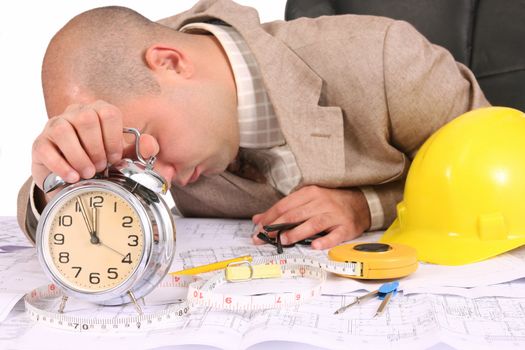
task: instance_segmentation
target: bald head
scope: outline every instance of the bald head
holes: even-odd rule
[[[115,102],[135,95],[154,94],[159,92],[159,86],[144,61],[143,56],[149,45],[156,41],[173,39],[177,32],[151,21],[134,11],[127,8],[113,6],[90,10],[77,16],[67,23],[52,39],[45,54],[42,71],[42,84],[48,112],[61,113],[50,106],[58,99],[73,95],[81,91],[99,99]]]

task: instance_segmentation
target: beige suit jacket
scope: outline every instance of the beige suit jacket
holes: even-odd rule
[[[280,21],[260,24],[257,12],[251,8],[238,5],[228,0],[203,0],[186,12],[161,20],[160,23],[177,29],[190,22],[219,20],[232,26],[243,36],[258,62],[267,91],[273,105],[285,138],[295,156],[303,177],[299,187],[311,184],[334,188],[372,185],[378,194],[385,216],[385,227],[395,218],[395,204],[401,200],[404,180],[410,161],[424,141],[443,124],[469,110],[488,104],[472,73],[463,65],[456,63],[448,51],[430,43],[411,26],[405,22],[379,17],[350,15],[323,17],[315,19],[303,18],[288,22]],[[269,186],[226,172],[220,175],[201,179],[196,183],[183,188],[175,186],[171,189],[178,208],[185,216],[225,217],[247,217],[265,210],[283,196]],[[19,218],[22,229],[31,230],[31,213],[27,213],[29,194],[27,183],[19,195]]]

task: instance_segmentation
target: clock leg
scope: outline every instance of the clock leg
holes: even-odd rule
[[[142,309],[133,293],[130,289],[128,292],[128,293],[134,304],[139,315],[143,315],[143,313]]]
[[[63,313],[65,306],[66,303],[68,299],[68,296],[64,295],[63,294],[62,298],[58,311],[58,313]]]

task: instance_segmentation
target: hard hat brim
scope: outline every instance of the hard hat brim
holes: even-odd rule
[[[451,232],[437,232],[430,230],[420,229],[402,230],[399,223],[399,219],[396,219],[390,227],[385,232],[379,241],[383,243],[398,243],[410,246],[417,250],[418,261],[444,265],[462,265],[481,261],[519,247],[525,244],[525,239],[523,235],[517,235],[517,239],[493,240],[481,240],[477,237],[473,237],[469,238],[457,233]]]

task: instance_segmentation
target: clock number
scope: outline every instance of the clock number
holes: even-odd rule
[[[68,263],[69,261],[69,253],[67,252],[60,252],[59,255],[59,262],[62,263]]]
[[[72,269],[78,269],[74,277],[77,278],[80,273],[82,269],[81,267],[77,266],[73,266]]]
[[[122,227],[129,228],[131,228],[132,227],[133,219],[131,216],[124,216],[122,219]]]
[[[89,276],[89,282],[92,284],[99,284],[100,282],[100,273],[95,272],[91,272]]]
[[[118,275],[117,268],[108,268],[107,272],[108,274],[108,278],[111,279],[117,279],[118,277]]]
[[[117,211],[117,202],[114,202],[114,208],[113,209],[116,214]]]
[[[96,208],[102,207],[102,203],[104,202],[104,198],[101,196],[93,196],[95,197],[90,197],[90,207],[98,207]]]
[[[81,212],[81,208],[78,202],[79,201],[75,202],[75,212]]]
[[[128,239],[132,239],[132,242],[128,242],[128,246],[137,246],[138,244],[138,236],[136,235],[128,235]]]
[[[63,245],[65,240],[64,235],[60,233],[57,233],[53,235],[54,240],[54,244],[57,245]]]
[[[122,260],[121,262],[124,263],[132,264],[130,263],[132,263],[131,258],[131,253],[128,253]]]
[[[72,216],[68,215],[62,215],[64,216],[59,216],[59,226],[63,226],[68,227],[72,225]]]

